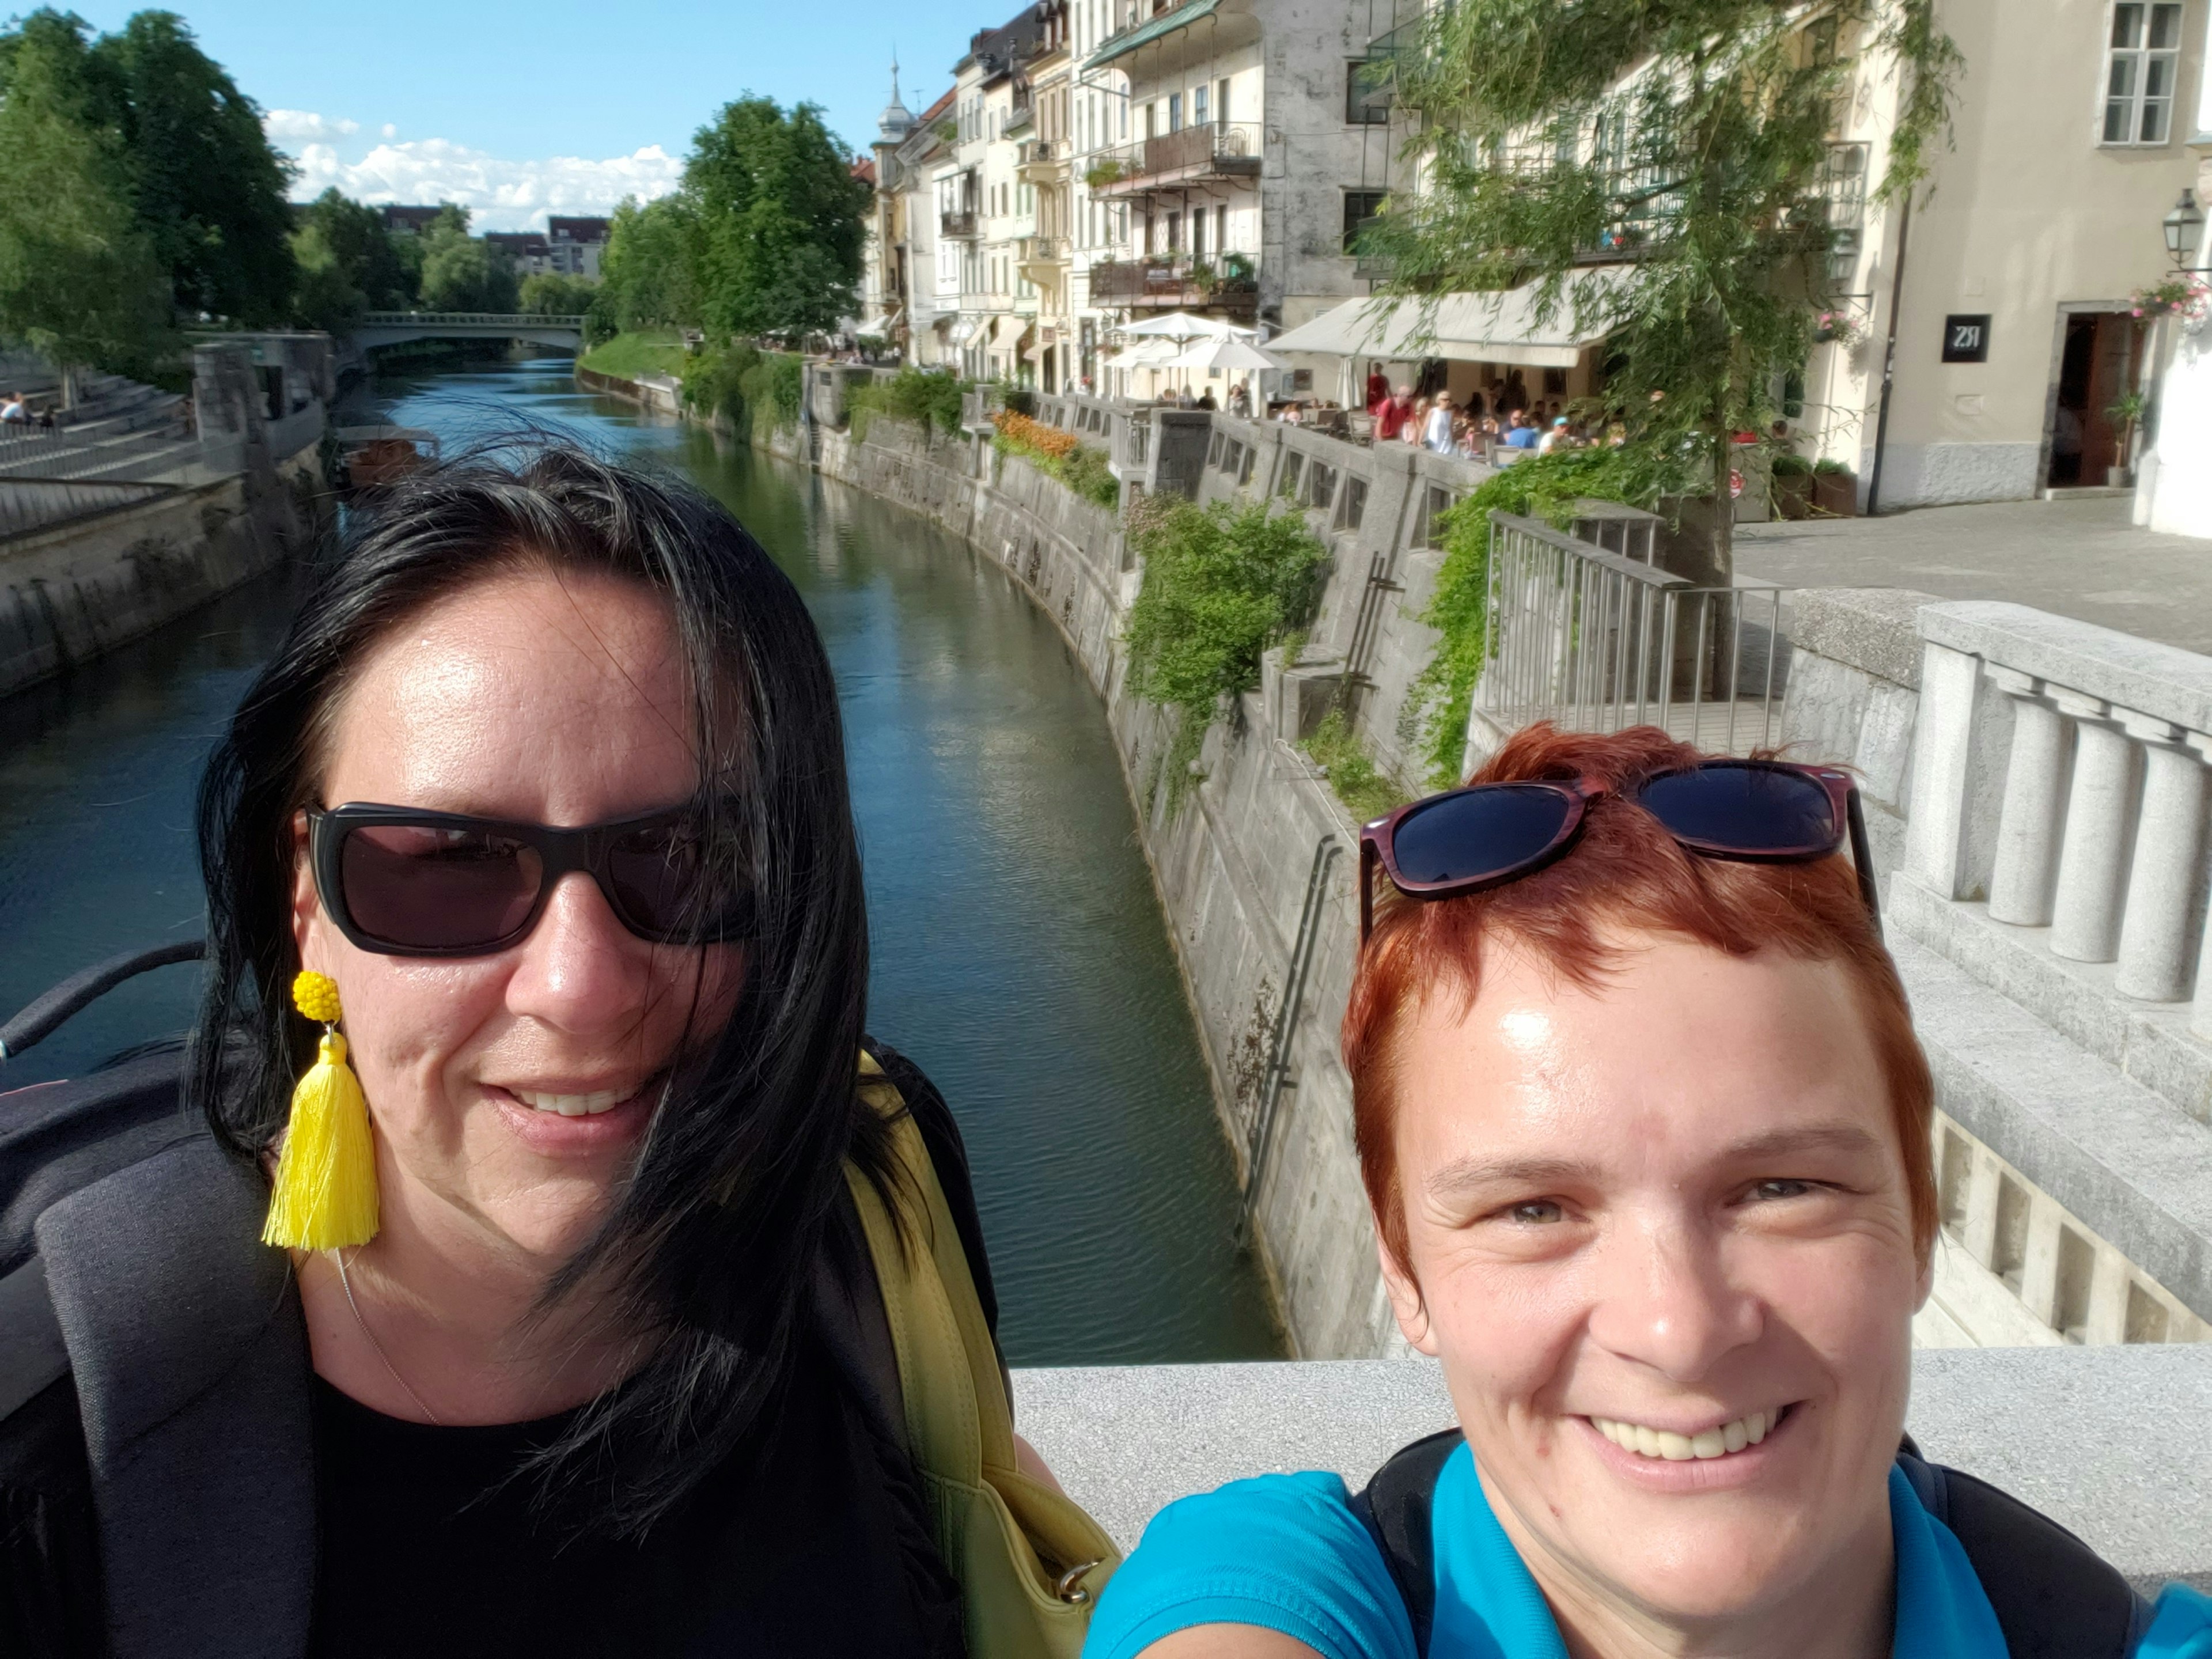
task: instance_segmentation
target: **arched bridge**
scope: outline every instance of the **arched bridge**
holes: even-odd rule
[[[580,315],[438,312],[374,312],[364,314],[353,331],[354,343],[363,350],[420,339],[501,338],[524,341],[531,343],[581,349],[586,318]]]

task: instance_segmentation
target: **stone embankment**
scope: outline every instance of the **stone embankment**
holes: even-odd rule
[[[1945,1218],[1932,1300],[1914,1329],[1923,1345],[2007,1346],[2203,1341],[2212,1323],[2212,987],[2194,956],[2204,934],[2207,785],[2183,737],[2212,726],[2212,662],[2019,607],[1942,604],[1888,589],[1791,593],[1763,733],[1804,757],[1851,763],[1860,775],[1893,945],[1939,1085],[1935,1146]],[[1127,694],[1120,634],[1140,578],[1118,520],[971,432],[951,437],[877,416],[856,442],[817,377],[803,426],[756,435],[763,447],[930,517],[1009,571],[1055,621],[1106,706],[1267,1265],[1297,1352],[1318,1358],[1404,1353],[1382,1291],[1352,1143],[1351,1093],[1335,1043],[1357,942],[1357,828],[1300,744],[1333,709],[1387,774],[1418,782],[1409,692],[1437,641],[1420,621],[1441,564],[1436,516],[1486,474],[1473,465],[1390,446],[1368,450],[1283,424],[1042,398],[1038,417],[1110,448],[1127,486],[1212,501],[1262,496],[1302,510],[1332,555],[1322,604],[1295,661],[1269,653],[1261,683],[1212,727],[1180,805],[1161,777],[1173,716]],[[2053,718],[2081,721],[2083,769]]]
[[[98,422],[8,442],[0,483],[0,696],[21,689],[126,644],[280,563],[313,539],[332,511],[319,455],[331,378],[326,337],[275,336],[258,365],[250,343],[204,345],[195,350],[194,430],[106,431]],[[283,415],[268,416],[271,398]]]

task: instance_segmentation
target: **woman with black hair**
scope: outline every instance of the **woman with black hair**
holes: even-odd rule
[[[908,1446],[868,1214],[951,1216],[957,1305],[980,1310],[985,1390],[1000,1388],[989,1279],[957,1130],[941,1100],[909,1063],[863,1040],[866,932],[836,693],[818,636],[794,589],[745,532],[706,500],[561,448],[538,447],[518,465],[460,463],[406,481],[316,573],[283,645],[244,699],[204,777],[199,815],[210,920],[208,988],[183,1091],[207,1127],[51,1206],[36,1233],[69,1370],[0,1419],[0,1651],[44,1655],[960,1654],[966,1644],[942,1491]],[[1051,1479],[1022,1447],[1030,1474],[994,1475],[1018,1508]],[[1047,1563],[1074,1603],[1096,1559]]]

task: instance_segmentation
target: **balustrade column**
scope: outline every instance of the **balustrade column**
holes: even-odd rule
[[[2117,711],[2127,732],[2143,744],[2144,777],[2134,855],[2121,930],[2115,986],[2121,994],[2148,1001],[2181,1001],[2188,994],[2191,933],[2203,906],[2199,891],[2206,814],[2205,769],[2185,744],[2188,733],[2167,722],[2124,711]]]
[[[2065,719],[2042,694],[2043,684],[2031,676],[1993,665],[1987,671],[1990,679],[2014,702],[2014,722],[1990,890],[1989,914],[1995,921],[2026,927],[2044,927],[2051,921],[2071,734]]]
[[[2054,902],[2051,949],[2060,957],[2090,963],[2110,962],[2118,952],[2122,891],[2127,873],[2128,820],[2134,802],[2136,772],[2135,745],[2107,716],[2108,706],[2100,700],[2053,688],[2054,702],[2076,722],[2076,749]]]

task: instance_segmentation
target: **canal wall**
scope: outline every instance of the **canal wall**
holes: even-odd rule
[[[1214,1085],[1215,1103],[1249,1190],[1252,1237],[1272,1282],[1294,1352],[1307,1357],[1368,1357],[1406,1352],[1384,1297],[1352,1139],[1351,1092],[1336,1048],[1357,935],[1355,825],[1278,717],[1286,704],[1279,662],[1271,662],[1267,687],[1243,697],[1209,732],[1182,799],[1161,775],[1176,734],[1174,714],[1130,694],[1120,634],[1140,577],[1117,516],[976,437],[950,435],[877,416],[861,441],[826,425],[760,434],[760,447],[927,517],[1006,569],[1055,623],[1105,706]],[[1369,572],[1360,568],[1347,611],[1343,569],[1334,574],[1316,638],[1324,638],[1330,617],[1354,613]],[[1425,602],[1425,592],[1407,589],[1406,607]]]
[[[314,374],[296,371],[289,356],[271,365],[256,362],[253,337],[195,349],[195,434],[190,438],[68,432],[33,462],[44,474],[15,469],[0,481],[0,696],[19,690],[128,644],[280,563],[322,532],[334,511],[321,465],[328,342],[320,336]],[[302,337],[272,337],[276,347],[290,348]]]

